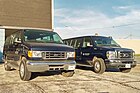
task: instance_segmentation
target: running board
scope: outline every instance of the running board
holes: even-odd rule
[[[94,66],[82,64],[77,63],[76,65],[81,66],[92,67]]]

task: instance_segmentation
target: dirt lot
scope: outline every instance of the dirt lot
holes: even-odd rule
[[[102,75],[98,75],[91,71],[90,68],[80,69],[76,69],[75,74],[73,77],[68,78],[61,76],[58,72],[40,73],[36,73],[34,78],[30,81],[26,82],[25,81],[21,81],[19,77],[17,69],[9,72],[6,72],[3,68],[3,64],[0,64],[0,93],[43,93],[140,93],[140,65],[139,65],[133,69],[130,73],[124,73],[113,71],[107,71],[103,74]]]

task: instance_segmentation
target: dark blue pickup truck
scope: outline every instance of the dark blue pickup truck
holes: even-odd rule
[[[76,59],[77,65],[82,66],[88,66],[93,67],[94,71],[97,73],[103,73],[106,69],[107,68],[119,68],[120,71],[125,73],[130,72],[131,68],[135,67],[136,66],[136,62],[134,60],[134,53],[135,53],[132,49],[122,48],[111,38],[113,37],[96,36],[81,36],[83,37],[79,37],[67,39],[64,40],[65,44],[72,46],[75,48],[76,55]]]
[[[57,33],[50,31],[42,30],[24,29],[25,30],[20,30],[7,37],[5,43],[3,52],[4,66],[6,71],[10,71],[13,67],[14,68],[19,70],[20,78],[23,80],[30,80],[33,72],[42,72],[50,70],[58,70],[62,71],[62,75],[68,77],[69,77],[73,76],[76,64],[75,59],[75,53],[73,48],[64,44],[62,40]]]

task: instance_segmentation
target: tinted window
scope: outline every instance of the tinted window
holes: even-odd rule
[[[76,48],[80,47],[82,43],[82,39],[80,38],[78,38],[75,43],[75,48]]]
[[[75,48],[77,43],[77,39],[75,39],[74,46],[73,47]]]
[[[71,42],[71,46],[74,47],[75,45],[75,39],[72,39]]]
[[[28,30],[24,31],[24,38],[25,42],[35,42],[48,43],[63,43],[62,39],[61,39],[57,33],[53,32],[38,30]]]
[[[92,44],[91,38],[89,37],[85,37],[83,40],[83,46],[81,47],[85,47],[93,45]]]
[[[75,48],[76,48],[80,47],[82,43],[82,39],[80,38],[76,39],[75,37],[75,39],[71,39],[63,41],[66,43],[64,44],[66,44]]]
[[[67,45],[69,45],[70,47],[71,40],[68,40],[66,41]]]
[[[11,44],[10,43],[10,39],[11,41],[10,37],[7,37],[5,43],[7,45]]]
[[[12,34],[10,37],[10,41],[9,44],[14,44],[14,41],[16,34]]]

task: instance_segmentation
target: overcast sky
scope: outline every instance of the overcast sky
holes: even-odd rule
[[[100,35],[107,36],[111,36],[117,39],[140,39],[140,0],[54,0],[54,4],[55,10],[54,11],[55,19],[55,31],[59,33],[59,34],[62,38],[66,38],[78,36],[93,35],[96,33],[97,33]]]

